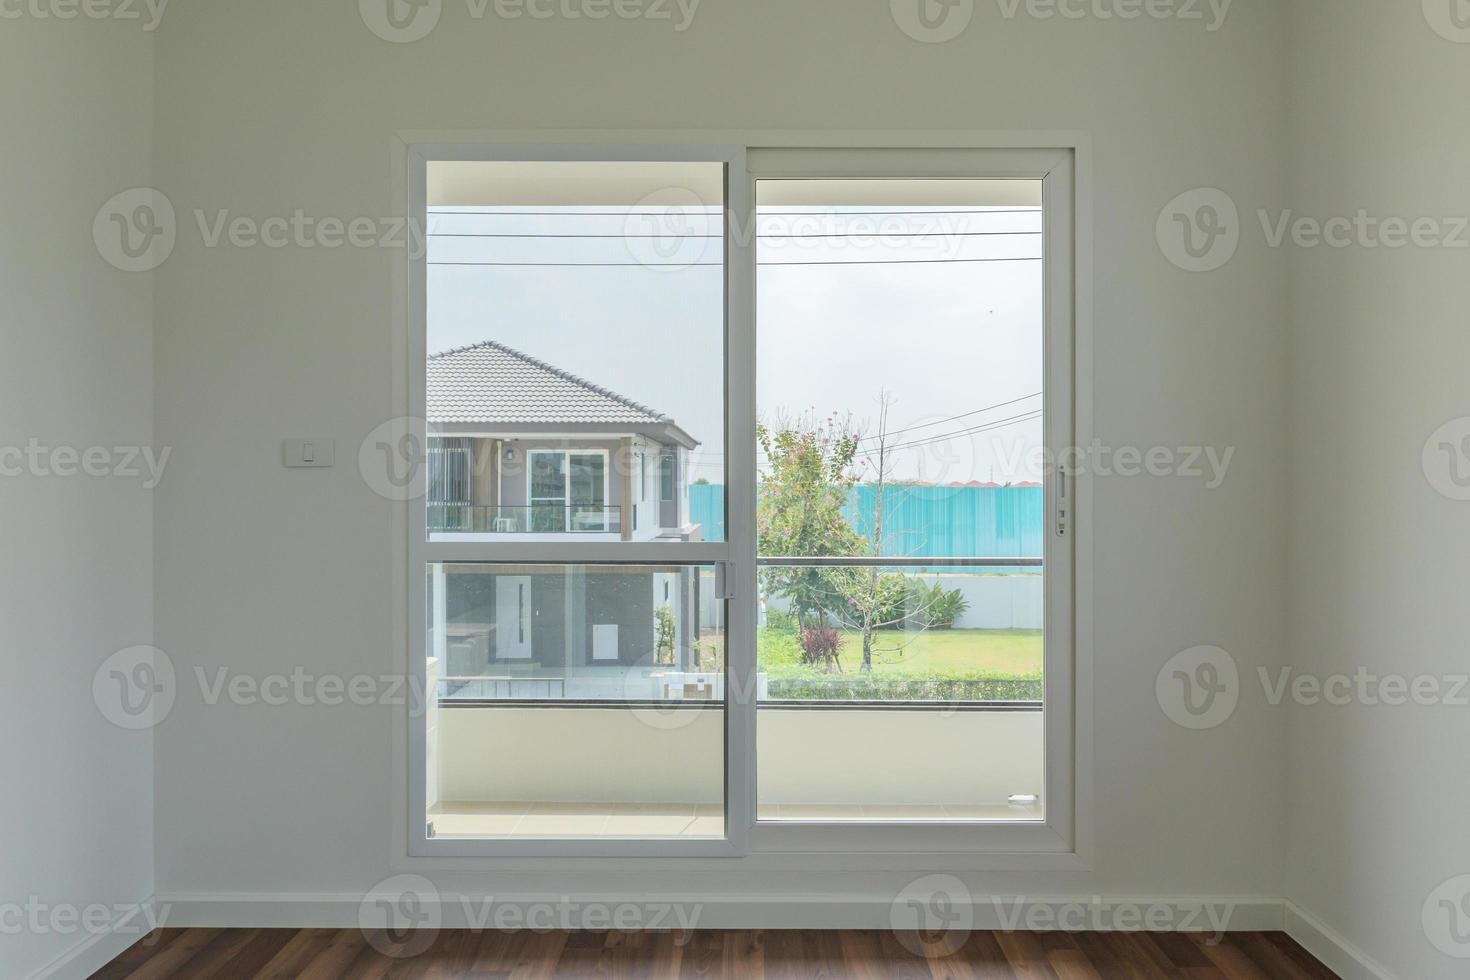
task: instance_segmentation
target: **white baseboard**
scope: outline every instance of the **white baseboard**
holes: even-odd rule
[[[655,926],[647,917],[638,919],[645,928],[711,928],[892,929],[893,896],[790,895],[714,896],[682,895],[581,895],[577,896],[444,894],[435,903],[442,928],[495,928],[497,910],[510,909],[510,923],[533,928],[609,928],[609,911],[624,907],[678,906]],[[1162,921],[1170,930],[1211,932],[1282,930],[1283,906],[1279,899],[1256,896],[1184,897],[1068,895],[1019,897],[999,895],[978,897],[969,905],[974,930],[1026,929],[1037,923],[1054,929],[1057,912],[1068,916],[1060,928],[1106,931],[1112,928],[1144,929],[1149,921]],[[362,894],[317,893],[248,894],[238,893],[159,895],[159,906],[167,910],[169,926],[229,928],[357,928]]]
[[[154,921],[155,907],[153,898],[140,902],[137,910],[121,916],[113,922],[107,931],[87,934],[51,961],[22,980],[85,980],[145,936],[149,930],[147,923]]]
[[[1322,921],[1289,900],[1284,905],[1286,932],[1305,949],[1345,980],[1399,980],[1396,976]]]

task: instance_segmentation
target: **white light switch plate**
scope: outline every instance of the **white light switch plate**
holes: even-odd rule
[[[288,439],[283,441],[283,462],[286,467],[333,467],[335,462],[335,444],[332,438],[305,438],[303,439]]]

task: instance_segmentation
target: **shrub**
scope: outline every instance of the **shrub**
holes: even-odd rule
[[[844,638],[839,631],[829,626],[804,626],[800,633],[799,641],[802,651],[803,663],[829,670],[840,669],[839,650]]]
[[[796,620],[790,613],[782,610],[768,608],[766,614],[767,628],[784,633],[796,633]]]
[[[970,606],[961,589],[946,590],[938,580],[928,585],[923,580],[914,579],[909,584],[906,597],[909,611],[908,621],[919,628],[947,629],[952,627],[955,622]]]
[[[675,660],[675,649],[676,637],[674,615],[671,605],[662,605],[656,609],[656,662],[660,664],[672,664]]]
[[[906,678],[857,673],[837,677],[803,674],[791,676],[772,676],[769,681],[768,696],[770,700],[852,700],[885,702],[908,701],[982,702],[1010,701],[1037,702],[1042,701],[1043,683],[1041,677],[952,677]]]

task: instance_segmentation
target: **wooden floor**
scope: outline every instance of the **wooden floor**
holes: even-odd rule
[[[98,973],[93,978],[432,978],[517,978],[583,977],[812,978],[918,978],[1061,980],[1080,978],[1186,978],[1192,980],[1326,980],[1335,976],[1282,933],[1230,933],[1216,946],[1198,934],[975,932],[955,955],[930,960],[909,952],[893,933],[874,931],[698,931],[681,936],[674,933],[442,931],[425,950],[407,958],[388,955],[380,950],[399,951],[380,933],[365,935],[356,930],[255,930],[165,929],[149,935]]]

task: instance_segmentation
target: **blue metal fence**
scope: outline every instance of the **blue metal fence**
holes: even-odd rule
[[[995,487],[905,486],[885,487],[881,555],[913,557],[1041,556],[1044,538],[1044,489],[1038,486]],[[691,520],[702,525],[705,540],[724,540],[724,486],[714,484],[694,484],[689,487]],[[849,520],[861,533],[871,534],[877,496],[876,486],[862,485],[854,488],[847,510]]]

